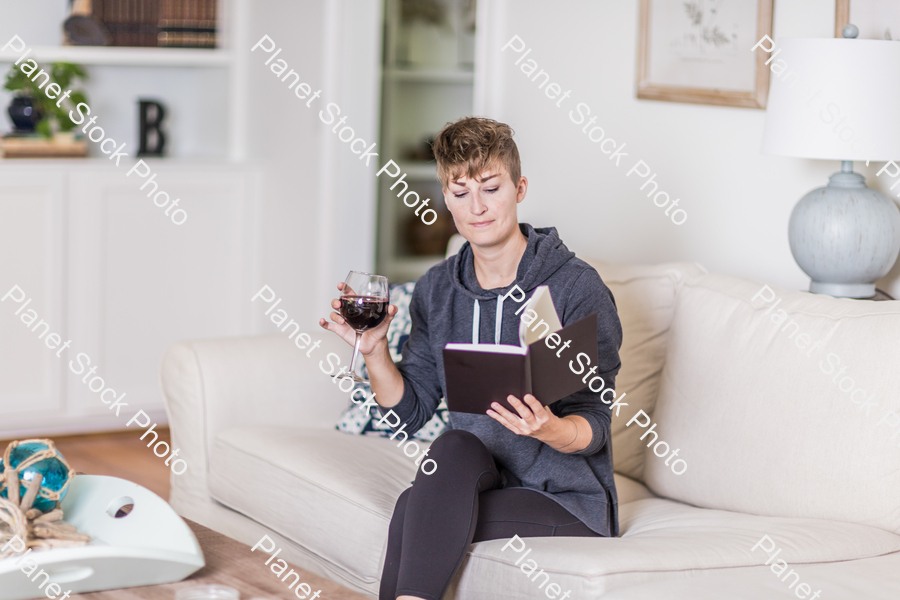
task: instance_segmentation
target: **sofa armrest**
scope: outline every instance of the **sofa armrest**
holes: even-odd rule
[[[208,496],[206,484],[209,452],[219,431],[233,426],[332,427],[349,403],[348,393],[341,391],[318,366],[330,351],[341,357],[341,364],[347,363],[352,349],[335,336],[315,334],[312,339],[322,338],[322,344],[307,357],[308,349],[301,350],[283,334],[177,342],[168,348],[162,359],[160,383],[172,433],[172,447],[180,450],[180,457],[189,465],[186,475],[172,476],[172,499],[184,494]]]

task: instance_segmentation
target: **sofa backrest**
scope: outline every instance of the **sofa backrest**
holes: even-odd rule
[[[704,268],[694,263],[673,263],[654,265],[635,265],[607,263],[590,259],[584,259],[597,270],[604,282],[613,293],[623,330],[623,343],[619,353],[622,367],[616,379],[617,397],[624,392],[626,396],[621,400],[629,406],[617,407],[618,416],[613,415],[611,426],[612,431],[614,468],[618,472],[637,480],[642,480],[644,459],[643,446],[639,439],[641,434],[633,425],[627,429],[625,423],[640,409],[649,415],[653,413],[664,362],[669,329],[675,305],[676,289],[684,281],[698,277],[706,273]]]
[[[646,447],[644,480],[653,492],[697,506],[771,516],[831,519],[879,527],[900,535],[900,303],[841,299],[787,290],[729,276],[706,275],[679,286],[654,420],[659,437],[687,463],[686,471],[678,476]],[[652,434],[643,441],[655,442]]]

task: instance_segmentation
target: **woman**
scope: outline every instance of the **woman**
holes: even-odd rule
[[[518,318],[502,298],[515,285],[530,294],[538,285],[548,285],[563,326],[596,312],[598,316],[598,353],[591,361],[594,372],[611,389],[620,366],[618,355],[622,335],[613,297],[595,270],[567,249],[553,228],[537,229],[517,221],[517,207],[528,191],[511,128],[490,119],[466,118],[445,126],[433,144],[445,201],[458,230],[468,240],[456,255],[430,269],[416,284],[410,306],[412,329],[397,366],[390,359],[386,337],[388,325],[398,309],[391,305],[384,323],[364,334],[359,348],[365,358],[375,398],[381,407],[395,411],[410,436],[430,419],[446,392],[441,351],[447,342],[518,344]],[[381,600],[440,599],[459,568],[471,543],[494,539],[548,536],[617,536],[617,503],[613,475],[609,408],[600,401],[599,394],[584,389],[545,407],[533,395],[507,398],[516,414],[496,403],[483,415],[450,412],[450,428],[432,444],[429,455],[439,467],[430,475],[419,471],[412,487],[400,494],[392,517],[380,593]],[[335,311],[319,324],[352,344],[356,334]],[[341,305],[335,298],[331,303],[336,312]]]

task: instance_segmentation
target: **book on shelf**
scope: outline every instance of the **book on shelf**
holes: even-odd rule
[[[173,47],[213,48],[217,46],[216,0],[162,0],[158,25],[159,30],[158,39],[158,46]]]
[[[587,386],[582,377],[570,370],[569,363],[582,352],[593,360],[597,355],[597,314],[595,313],[563,327],[555,309],[548,286],[539,286],[524,307],[519,329],[519,345],[448,343],[443,350],[443,355],[448,407],[450,411],[484,414],[494,401],[499,403],[515,414],[518,412],[505,400],[509,394],[523,400],[525,394],[532,394],[545,406],[582,389]],[[553,347],[546,342],[554,333],[556,337]],[[533,318],[526,322],[526,316]]]
[[[113,46],[165,47],[212,48],[217,46],[216,0],[93,0],[92,15],[104,24],[111,34]]]
[[[159,12],[160,0],[93,0],[92,9],[93,16],[104,24],[110,33],[112,39],[111,46],[141,46],[145,47],[157,45]]]

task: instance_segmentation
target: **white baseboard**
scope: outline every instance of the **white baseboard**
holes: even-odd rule
[[[113,415],[99,415],[95,416],[71,417],[63,416],[32,418],[10,423],[10,419],[3,419],[7,422],[0,426],[0,438],[5,440],[99,433],[126,430],[125,424],[127,419]],[[145,414],[149,415],[151,421],[159,426],[167,425],[167,415],[163,408],[145,410]],[[140,430],[134,423],[130,428],[136,432]]]

